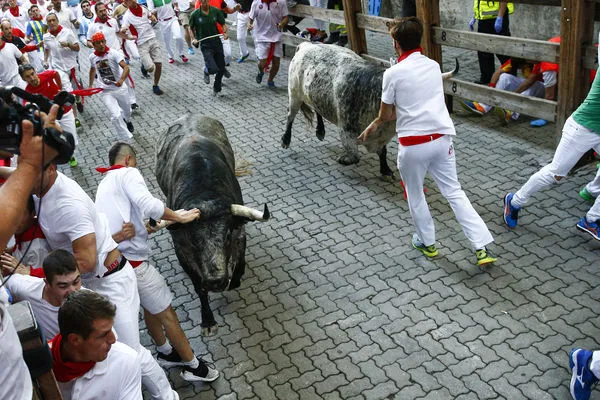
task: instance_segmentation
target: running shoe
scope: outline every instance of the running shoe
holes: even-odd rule
[[[570,383],[570,392],[574,400],[590,400],[592,386],[598,382],[598,379],[588,367],[594,352],[579,348],[573,348],[569,355],[569,364],[572,371],[572,375]]]
[[[512,193],[507,193],[504,198],[504,220],[507,226],[511,229],[517,227],[518,217],[518,213],[521,207],[515,207],[511,204],[514,194]]]
[[[600,241],[600,234],[599,230],[598,221],[594,222],[588,222],[586,217],[584,217],[577,223],[576,228],[581,231],[589,234],[596,240]]]
[[[188,50],[189,55],[194,55],[195,53],[193,47],[189,47]]]
[[[231,78],[231,73],[226,69],[225,68],[224,77],[228,79]]]
[[[170,64],[172,64],[176,61],[172,58],[168,58],[168,63]]]
[[[579,196],[584,200],[588,202],[593,203],[595,202],[595,198],[585,187],[579,192]]]
[[[276,89],[276,87],[274,81],[268,81],[267,83],[267,87],[270,89]]]
[[[237,63],[241,63],[245,61],[249,56],[249,53],[244,56],[240,56],[242,57],[238,58]]]
[[[256,82],[259,84],[261,84],[264,74],[265,73],[261,71],[257,74],[256,78]]]
[[[141,72],[144,78],[149,78],[150,76],[148,72],[144,67],[145,66],[141,65]]]
[[[132,103],[131,105],[131,109],[134,110],[135,110],[139,109],[139,105],[138,107],[137,103]]]
[[[68,162],[69,166],[71,167],[75,167],[79,164],[78,163],[75,157],[73,155],[73,158],[72,156]]]
[[[183,63],[187,63],[189,60],[185,55],[181,55],[180,57]]]
[[[163,367],[167,368],[177,366],[184,366],[185,362],[181,358],[177,351],[173,348],[171,352],[168,354],[163,353],[159,351],[157,353],[157,360],[159,364]]]
[[[494,115],[496,115],[503,125],[507,125],[510,121],[512,118],[512,112],[497,106],[495,107],[494,107],[492,111]]]
[[[162,95],[164,93],[160,88],[158,85],[154,85],[153,88],[153,93],[157,95]]]
[[[420,251],[426,256],[431,258],[434,257],[438,255],[438,251],[435,245],[436,244],[434,244],[427,246],[420,239],[417,234],[413,234],[412,240],[412,244],[414,248]]]
[[[79,119],[77,118],[75,118],[75,124],[76,128],[80,128],[81,127],[81,123]]]
[[[203,79],[205,84],[210,84],[210,75],[206,72],[204,72],[204,76]]]
[[[459,103],[464,109],[476,115],[481,116],[485,114],[486,113],[484,108],[479,103],[475,102],[460,100]]]
[[[199,364],[198,368],[192,368],[186,365],[184,366],[182,371],[180,375],[185,380],[189,382],[201,381],[204,382],[211,382],[215,380],[219,377],[219,372],[215,369],[208,367],[206,363],[200,358],[198,358]]]
[[[475,255],[476,253],[477,265],[480,266],[484,266],[484,265],[496,262],[498,260],[496,256],[489,250],[487,250],[484,246],[484,248],[476,250]]]
[[[134,132],[134,127],[132,122],[130,120],[129,122],[124,120],[126,124],[128,131],[132,133]]]

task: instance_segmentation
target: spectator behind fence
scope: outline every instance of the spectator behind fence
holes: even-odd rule
[[[514,5],[505,1],[474,0],[474,7],[473,5],[474,14],[469,23],[470,30],[473,31],[476,20],[478,25],[477,32],[488,34],[493,34],[505,36],[510,36],[509,21],[509,14],[512,14],[514,10]],[[494,54],[485,52],[478,52],[478,58],[480,69],[480,79],[474,83],[485,84],[489,84],[495,69],[494,58]],[[503,65],[509,58],[508,56],[500,55],[496,55]]]

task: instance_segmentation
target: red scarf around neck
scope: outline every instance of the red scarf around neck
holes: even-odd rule
[[[103,53],[97,52],[99,51],[94,50],[94,54],[99,57],[102,57],[108,53],[110,49],[109,48],[108,46],[105,46],[105,51]]]
[[[49,32],[53,35],[56,36],[62,31],[62,27],[60,24],[55,31],[49,30],[47,31]]]
[[[141,6],[137,5],[137,6],[133,8],[129,8],[129,9],[133,14],[134,15],[138,17],[141,17],[143,13],[143,10]]]
[[[115,170],[126,167],[126,166],[117,164],[107,168],[105,167],[96,167],[95,169],[102,174],[103,174],[109,171]]]
[[[59,332],[50,342],[52,355],[53,357],[53,371],[58,382],[68,382],[74,379],[81,377],[95,366],[96,362],[91,361],[87,362],[71,362],[62,360],[61,347],[62,337]]]
[[[36,21],[43,21],[43,17],[41,16],[37,17],[36,19],[36,17],[32,17],[31,20]]]
[[[272,3],[276,3],[277,0],[261,0],[261,3],[266,3],[269,10],[270,10],[270,4]]]
[[[96,17],[94,21],[94,22],[99,23],[104,23],[110,27],[112,27],[109,22],[109,19],[107,18],[104,20],[103,20],[98,17]]]
[[[18,17],[20,13],[19,14],[19,9],[18,4],[17,6],[9,8],[10,12],[14,17]]]
[[[421,52],[422,54],[423,50],[420,46],[416,48],[405,52],[398,58],[398,63],[402,61],[407,58],[410,54],[412,54],[416,52]]]

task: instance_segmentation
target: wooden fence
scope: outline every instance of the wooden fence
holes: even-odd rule
[[[514,3],[541,5],[560,7],[561,31],[561,44],[523,38],[498,36],[440,27],[439,0],[417,0],[417,14],[424,24],[424,32],[422,46],[426,55],[442,64],[442,45],[478,51],[482,51],[535,60],[560,63],[560,73],[558,79],[558,101],[551,101],[500,90],[454,78],[444,82],[444,89],[446,94],[479,101],[503,107],[532,116],[556,122],[557,126],[556,143],[558,142],[564,122],[582,101],[589,86],[587,69],[596,69],[598,65],[597,56],[597,48],[592,45],[594,20],[600,20],[600,0],[513,0]],[[377,62],[388,62],[368,55],[365,29],[388,34],[388,25],[393,19],[367,15],[362,12],[361,0],[343,0],[344,11],[324,9],[302,5],[297,5],[289,10],[290,15],[301,17],[315,18],[336,24],[346,24],[350,48],[367,59]],[[286,33],[283,39],[284,44],[295,45],[306,40]]]

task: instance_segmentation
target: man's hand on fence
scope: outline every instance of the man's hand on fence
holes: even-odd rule
[[[495,21],[494,27],[496,33],[500,33],[502,29],[503,23],[503,17],[499,16],[498,16]]]
[[[476,17],[472,16],[469,22],[469,27],[470,31],[473,31],[474,30],[475,18]]]

